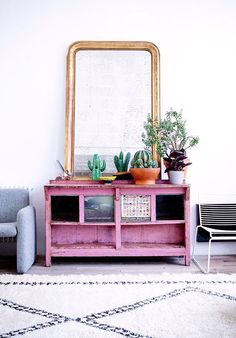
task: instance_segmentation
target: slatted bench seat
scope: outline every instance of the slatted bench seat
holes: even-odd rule
[[[196,227],[196,231],[194,244],[193,249],[192,259],[194,262],[204,273],[209,273],[210,269],[211,241],[231,241],[236,240],[236,203],[199,203],[199,212],[200,224]],[[196,241],[208,241],[208,256],[207,267],[205,270],[196,259],[195,255]]]

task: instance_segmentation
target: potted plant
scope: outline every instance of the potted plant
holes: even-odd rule
[[[133,158],[131,162],[131,165],[130,172],[134,179],[136,185],[137,184],[155,184],[155,180],[156,180],[160,172],[160,167],[159,169],[158,164],[154,159],[153,161],[152,156],[150,152],[145,150],[140,150],[135,153]]]
[[[192,164],[191,162],[184,162],[187,158],[185,150],[181,149],[183,150],[175,150],[171,152],[170,153],[167,157],[164,157],[164,159],[168,165],[166,165],[165,173],[166,172],[168,172],[169,176],[170,182],[174,184],[179,184],[183,183],[184,175],[184,168]]]
[[[171,109],[166,112],[165,118],[160,121],[154,120],[149,116],[147,120],[144,124],[144,131],[142,135],[142,140],[146,147],[146,149],[150,149],[153,144],[156,148],[156,150],[160,157],[163,157],[164,163],[166,167],[166,173],[167,171],[170,175],[170,171],[183,171],[187,165],[192,164],[188,161],[186,150],[191,148],[198,144],[199,140],[198,136],[189,136],[187,131],[186,122],[183,118],[182,111],[178,112]]]
[[[117,170],[117,174],[119,175],[126,173],[127,173],[130,160],[131,156],[131,153],[129,152],[124,156],[123,152],[121,150],[118,157],[118,155],[115,155],[114,158],[114,163]]]

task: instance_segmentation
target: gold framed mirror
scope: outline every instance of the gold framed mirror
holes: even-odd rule
[[[89,179],[90,173],[87,164],[88,159],[91,159],[96,152],[107,164],[106,173],[116,172],[113,161],[114,155],[118,155],[121,150],[126,154],[129,150],[132,155],[136,151],[143,148],[141,137],[144,122],[149,114],[158,121],[160,114],[160,58],[158,49],[152,42],[100,41],[79,41],[72,44],[69,48],[67,56],[66,99],[65,158],[65,169],[71,173],[73,178],[82,179]],[[157,153],[152,149],[154,159]]]

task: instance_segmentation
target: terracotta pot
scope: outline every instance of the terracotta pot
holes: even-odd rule
[[[122,172],[117,172],[113,175],[119,176],[124,175],[130,173],[128,171],[124,171]]]
[[[130,172],[134,179],[136,185],[137,184],[155,184],[155,180],[157,179],[160,172],[160,168],[130,168]]]

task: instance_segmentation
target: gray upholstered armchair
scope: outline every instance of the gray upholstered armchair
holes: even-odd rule
[[[1,188],[0,191],[0,237],[5,238],[16,237],[16,257],[17,273],[24,273],[31,267],[35,260],[36,256],[36,232],[35,209],[30,203],[29,198],[29,189],[21,188],[9,188],[11,189]]]

